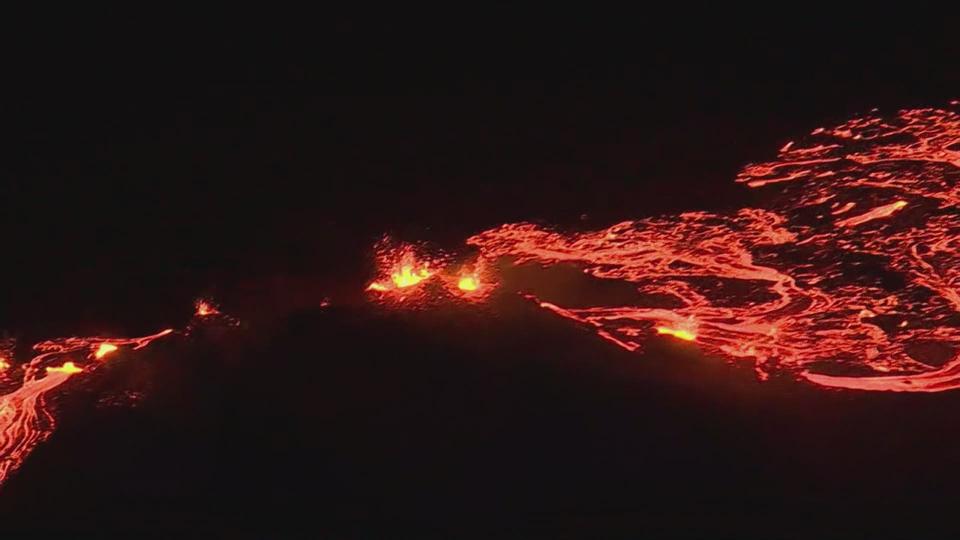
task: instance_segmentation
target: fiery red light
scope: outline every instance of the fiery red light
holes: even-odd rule
[[[167,329],[154,334],[135,338],[71,337],[45,341],[32,346],[36,354],[27,362],[17,365],[12,364],[12,344],[5,344],[0,371],[5,375],[0,391],[16,385],[12,390],[0,395],[0,486],[18,468],[34,448],[49,437],[55,426],[55,418],[46,401],[50,393],[75,376],[94,372],[108,357],[121,349],[140,350],[157,340],[173,334],[174,329]],[[19,379],[11,380],[16,375]]]
[[[74,362],[70,361],[66,361],[62,366],[56,367],[47,367],[46,370],[47,374],[61,373],[69,375],[83,372],[82,368],[76,366]]]
[[[386,239],[377,246],[375,254],[379,277],[368,285],[366,290],[382,301],[401,303],[410,306],[421,305],[427,298],[424,288],[436,277],[438,269],[444,263],[442,258],[426,254],[424,250],[410,244],[395,244]]]
[[[680,329],[675,329],[661,326],[656,328],[657,334],[663,334],[672,336],[682,340],[689,341],[694,341],[696,338],[696,334],[688,330]]]
[[[101,359],[110,354],[118,350],[118,347],[112,343],[104,342],[99,345],[94,353],[94,357],[97,359]]]
[[[486,259],[482,257],[477,257],[473,261],[463,264],[457,269],[452,271],[447,280],[447,291],[452,296],[470,302],[481,302],[488,299],[497,286],[497,280]]]
[[[709,354],[752,362],[761,379],[776,369],[793,372],[819,385],[862,390],[933,392],[960,388],[960,136],[960,117],[955,110],[917,109],[886,117],[873,113],[832,128],[817,128],[807,137],[784,145],[775,161],[746,166],[736,180],[752,188],[775,186],[771,204],[727,214],[701,212],[624,222],[596,232],[561,234],[529,223],[507,224],[468,239],[486,258],[510,257],[514,264],[577,264],[592,277],[632,283],[637,299],[622,306],[569,307],[538,301],[540,306],[592,328],[604,339],[631,351],[641,348],[644,335],[659,333],[694,342]]]
[[[378,245],[375,252],[379,277],[366,286],[366,291],[379,300],[395,306],[422,307],[443,299],[457,298],[471,302],[486,301],[498,283],[484,257],[475,257],[472,261],[464,263],[451,262],[447,256],[429,252],[425,248],[407,244],[395,244],[385,240]]]
[[[221,313],[213,303],[208,300],[200,299],[195,302],[195,316],[202,318],[220,315]]]

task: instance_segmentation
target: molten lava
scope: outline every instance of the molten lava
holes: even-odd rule
[[[685,341],[693,341],[696,339],[696,335],[690,331],[679,329],[673,329],[666,327],[657,327],[656,329],[658,334],[669,335]]]
[[[564,234],[527,223],[507,224],[468,239],[488,259],[504,257],[516,264],[577,264],[592,278],[628,282],[639,294],[635,301],[612,306],[565,307],[535,299],[544,308],[594,329],[600,337],[631,351],[641,348],[644,334],[658,333],[697,343],[706,353],[751,362],[762,379],[775,370],[786,370],[819,385],[862,390],[933,392],[960,388],[960,180],[960,115],[956,110],[915,109],[887,117],[874,114],[831,128],[816,128],[809,136],[784,145],[775,161],[746,166],[736,180],[752,188],[774,188],[770,205],[723,214],[700,212],[623,222],[596,232]],[[696,320],[696,332],[683,325]]]
[[[379,278],[368,284],[366,291],[372,293],[373,298],[394,306],[421,307],[453,299],[460,299],[474,303],[486,301],[496,287],[496,281],[484,257],[475,257],[470,262],[462,264],[451,262],[448,257],[428,252],[424,247],[416,247],[410,244],[394,244],[385,239],[376,247],[376,256]]]
[[[6,355],[2,360],[2,371],[7,370],[22,377],[18,387],[0,396],[0,486],[18,468],[34,448],[49,437],[55,426],[55,418],[47,402],[48,395],[68,380],[81,373],[88,374],[94,372],[103,362],[77,363],[84,359],[101,360],[124,347],[134,350],[141,350],[157,340],[173,334],[174,329],[167,329],[155,334],[134,338],[124,339],[93,337],[73,337],[45,341],[32,346],[37,355],[14,370]],[[5,385],[13,381],[5,378]]]
[[[864,214],[836,222],[836,226],[849,227],[858,226],[875,219],[886,218],[891,216],[899,210],[907,206],[906,201],[896,201],[896,202],[880,206],[869,211]]]
[[[195,316],[201,318],[216,316],[222,313],[210,302],[201,298],[195,304]]]
[[[487,301],[497,287],[498,283],[495,273],[491,270],[489,262],[484,257],[475,257],[473,260],[460,266],[447,280],[447,290],[449,295],[472,303],[478,303]]]
[[[479,281],[476,277],[468,275],[459,278],[458,283],[458,288],[462,291],[469,292],[473,292],[478,290],[480,286]]]
[[[84,370],[78,367],[71,361],[66,361],[62,366],[56,367],[46,367],[47,374],[61,373],[64,374],[69,375],[82,372]]]
[[[412,264],[404,264],[401,268],[399,272],[394,272],[391,276],[391,280],[396,288],[403,288],[415,286],[432,275],[426,267],[422,267],[416,270]]]
[[[104,342],[99,345],[96,349],[93,356],[97,359],[101,359],[109,354],[118,350],[118,347],[112,343]]]
[[[380,277],[368,285],[366,291],[376,293],[378,298],[385,301],[403,302],[407,305],[420,304],[425,298],[423,287],[437,275],[434,268],[442,265],[442,258],[427,256],[423,250],[409,244],[395,245],[384,239],[378,246],[376,252],[376,260]]]

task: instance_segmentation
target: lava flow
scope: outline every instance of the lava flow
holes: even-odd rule
[[[645,336],[658,334],[694,343],[709,354],[752,362],[762,380],[776,369],[794,373],[819,385],[861,390],[931,392],[960,389],[960,117],[953,102],[952,109],[915,109],[884,117],[875,112],[832,128],[818,128],[801,140],[785,144],[774,161],[746,166],[736,180],[754,189],[771,185],[770,204],[726,214],[700,212],[623,222],[596,232],[561,234],[530,223],[506,224],[468,239],[487,259],[506,257],[513,264],[575,264],[591,277],[632,283],[637,297],[619,306],[567,307],[537,300],[542,307],[594,329],[603,338],[630,351],[639,349]]]
[[[0,391],[12,390],[0,396],[0,486],[19,467],[34,448],[50,436],[55,426],[55,418],[47,402],[51,393],[66,382],[81,374],[90,374],[123,349],[134,351],[143,349],[155,341],[173,334],[174,329],[167,329],[155,334],[134,338],[74,337],[44,341],[33,346],[35,356],[27,362],[17,365],[13,363],[13,342],[0,342]],[[196,317],[206,317],[218,312],[210,303],[198,301]]]

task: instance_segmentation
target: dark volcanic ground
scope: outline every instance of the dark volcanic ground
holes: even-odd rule
[[[4,489],[2,516],[7,531],[150,532],[167,536],[183,530],[227,536],[308,530],[378,531],[388,536],[438,532],[450,536],[514,532],[526,536],[605,535],[626,529],[664,535],[711,534],[733,530],[764,537],[772,530],[886,531],[930,526],[948,517],[960,443],[948,431],[958,395],[884,395],[826,391],[784,380],[758,384],[749,369],[728,366],[673,341],[654,341],[646,355],[627,354],[513,297],[497,301],[493,314],[454,309],[411,316],[372,313],[368,308],[344,307],[298,311],[268,330],[199,333],[192,341],[161,344],[135,358],[120,359],[86,387],[67,393],[61,427]],[[117,389],[142,390],[147,396],[135,407],[95,407],[92,400]]]
[[[183,64],[156,63],[157,53],[111,59],[129,68],[116,81],[110,65],[62,68],[60,83],[13,91],[3,104],[8,157],[1,165],[0,227],[4,232],[0,326],[26,342],[66,335],[143,333],[185,324],[196,296],[211,295],[243,323],[238,329],[213,328],[124,357],[60,396],[61,425],[0,492],[0,533],[65,535],[267,537],[336,531],[385,537],[468,536],[607,537],[611,536],[792,537],[815,531],[931,534],[951,518],[960,444],[954,425],[960,394],[898,395],[825,391],[787,379],[759,384],[748,366],[730,366],[675,341],[653,340],[645,354],[628,354],[508,293],[484,309],[449,306],[419,313],[389,312],[365,303],[360,291],[371,275],[369,247],[383,233],[455,248],[470,234],[507,221],[538,220],[563,226],[601,227],[619,220],[689,210],[738,208],[765,195],[732,184],[741,165],[768,158],[790,138],[872,108],[935,106],[959,95],[960,79],[934,32],[921,39],[808,43],[795,51],[782,47],[784,36],[712,37],[708,48],[683,40],[615,38],[591,51],[554,44],[527,55],[505,47],[506,65],[487,60],[487,44],[467,56],[390,58],[355,44],[329,56],[245,55],[245,48]],[[506,292],[532,281],[579,295],[596,292],[586,283],[534,271],[506,278]],[[298,43],[300,51],[325,51],[354,28],[340,24],[327,44]],[[134,406],[96,404],[127,389],[143,393]],[[149,78],[157,64],[166,70],[162,83]]]

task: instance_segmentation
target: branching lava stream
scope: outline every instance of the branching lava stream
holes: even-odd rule
[[[13,364],[13,342],[0,342],[0,429],[0,486],[19,467],[34,448],[52,434],[56,421],[47,401],[51,393],[73,377],[91,373],[123,349],[140,350],[157,340],[174,334],[175,330],[167,329],[151,335],[135,338],[73,337],[44,341],[33,345],[34,357],[18,366]],[[229,322],[234,321],[221,313],[214,304],[206,300],[197,300],[194,321],[220,317]]]
[[[725,215],[701,212],[623,222],[596,232],[563,234],[525,223],[503,225],[468,239],[487,258],[507,257],[514,263],[577,264],[595,278],[630,282],[638,292],[634,303],[613,307],[565,307],[537,300],[543,308],[593,328],[600,336],[630,351],[640,349],[645,335],[660,334],[696,343],[706,353],[753,362],[761,379],[778,369],[793,372],[819,385],[861,390],[933,392],[960,388],[960,117],[953,101],[950,109],[908,109],[888,118],[874,112],[832,128],[818,128],[802,140],[784,145],[775,161],[746,166],[736,180],[750,187],[770,189],[770,204]]]

